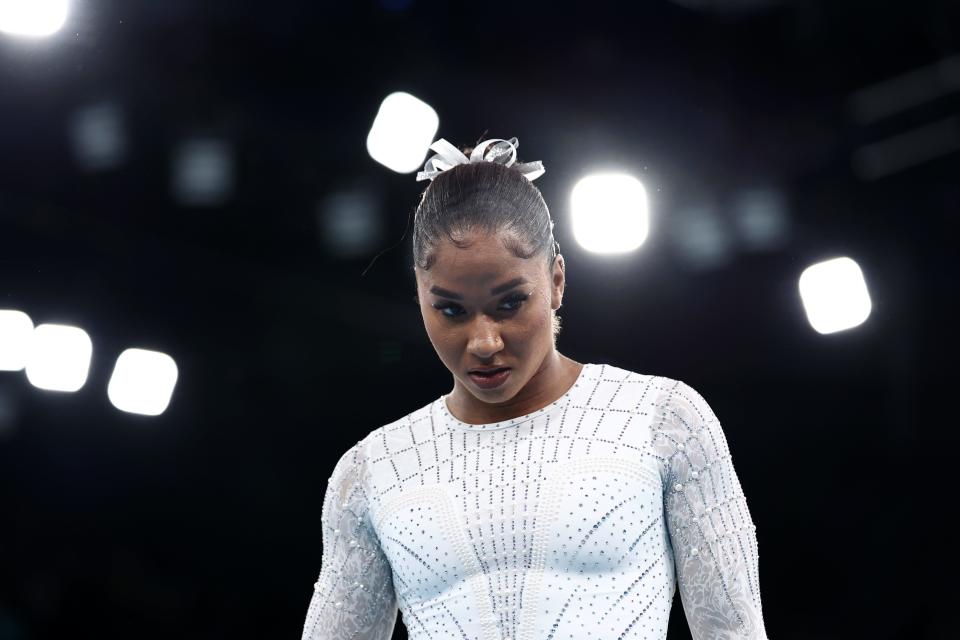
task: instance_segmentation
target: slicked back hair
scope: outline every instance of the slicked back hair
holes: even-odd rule
[[[415,266],[428,271],[434,261],[434,250],[439,241],[449,241],[459,247],[465,246],[464,237],[466,233],[480,231],[491,233],[507,231],[508,249],[518,257],[526,259],[543,254],[550,269],[559,250],[553,235],[553,221],[539,189],[517,170],[499,163],[487,161],[457,165],[436,176],[424,192],[414,215],[413,254]],[[469,156],[469,147],[464,153]]]

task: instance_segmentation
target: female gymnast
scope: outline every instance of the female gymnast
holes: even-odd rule
[[[431,179],[415,212],[413,242],[417,299],[428,338],[453,379],[453,390],[399,419],[374,430],[341,455],[329,479],[322,507],[322,564],[303,627],[303,640],[389,640],[399,611],[411,639],[513,640],[665,639],[671,606],[677,587],[693,639],[764,639],[755,529],[720,423],[702,396],[682,381],[605,364],[576,362],[555,348],[566,273],[547,206],[533,180],[544,172],[541,162],[517,163],[517,138],[487,140],[462,152],[442,138],[430,146],[436,151],[417,180]]]

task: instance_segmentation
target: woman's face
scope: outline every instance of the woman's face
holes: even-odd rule
[[[526,259],[516,257],[503,244],[504,232],[493,234],[477,232],[464,236],[472,243],[466,248],[459,248],[445,240],[434,248],[435,261],[428,270],[415,269],[419,302],[427,334],[439,357],[455,378],[455,386],[466,390],[476,398],[487,403],[502,403],[514,397],[541,368],[554,349],[553,310],[560,308],[564,286],[563,257],[558,255],[549,274],[542,254]],[[495,388],[484,388],[468,373],[472,368],[489,366],[509,367],[510,371],[504,382]]]

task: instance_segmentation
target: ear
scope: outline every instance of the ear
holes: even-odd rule
[[[565,286],[565,266],[562,254],[558,254],[555,258],[551,271],[551,308],[555,310],[560,308]]]

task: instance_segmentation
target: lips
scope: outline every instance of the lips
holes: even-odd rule
[[[469,370],[468,373],[472,374],[485,375],[491,375],[497,372],[502,370],[509,369],[509,367],[494,367],[492,368],[478,368]]]
[[[502,385],[510,375],[511,370],[508,366],[483,370],[474,370],[469,372],[469,377],[477,387],[487,390],[496,388]],[[490,371],[491,373],[485,375],[479,371]]]

